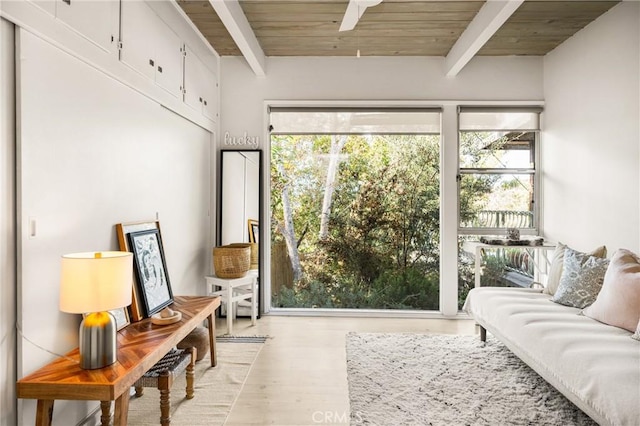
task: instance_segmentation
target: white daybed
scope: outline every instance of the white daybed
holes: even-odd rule
[[[607,325],[579,314],[581,309],[564,306],[551,301],[549,295],[535,289],[485,287],[472,289],[466,300],[464,309],[481,327],[481,337],[486,337],[487,330],[501,341],[515,354],[583,411],[601,425],[640,426],[640,342],[631,338],[632,333],[623,329]]]

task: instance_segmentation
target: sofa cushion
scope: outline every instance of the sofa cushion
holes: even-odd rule
[[[632,332],[636,331],[640,317],[640,259],[631,251],[624,249],[619,249],[613,255],[605,275],[603,286],[594,303],[583,311],[584,315],[610,325],[623,328]]]
[[[545,286],[544,294],[554,295],[558,287],[563,270],[563,267],[565,248],[571,248],[564,244],[559,242],[551,258],[546,287]],[[602,258],[605,258],[607,254],[606,246],[601,246],[586,254]]]
[[[602,287],[605,274],[609,264],[609,260],[593,256],[589,254],[579,252],[566,247],[563,264],[563,270],[558,287],[551,301],[569,306],[580,308],[584,308],[592,304],[596,299]]]

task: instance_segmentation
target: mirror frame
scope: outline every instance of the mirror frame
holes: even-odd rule
[[[262,302],[264,295],[264,282],[263,277],[264,271],[263,267],[264,239],[265,232],[264,211],[263,203],[264,197],[263,170],[264,165],[262,149],[221,149],[219,159],[219,170],[217,186],[218,190],[217,203],[217,213],[216,242],[218,246],[222,244],[222,231],[223,213],[222,208],[223,192],[224,158],[226,152],[253,153],[258,153],[258,219],[259,224],[258,233],[258,285],[258,308],[257,317],[260,318],[262,313]],[[245,232],[248,232],[248,224],[247,222]]]

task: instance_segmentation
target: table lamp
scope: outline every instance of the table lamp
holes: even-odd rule
[[[117,328],[115,318],[107,311],[131,305],[132,296],[133,262],[132,252],[106,251],[67,254],[62,256],[61,267],[60,300],[60,310],[64,312],[87,314],[80,325],[79,338],[80,366],[84,369],[97,369],[113,364],[116,360],[116,332]]]

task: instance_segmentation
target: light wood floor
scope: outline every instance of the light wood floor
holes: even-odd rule
[[[476,334],[475,324],[470,320],[372,318],[310,317],[264,315],[253,328],[249,319],[239,318],[234,324],[233,335],[266,335],[270,336],[260,353],[234,406],[227,421],[226,426],[271,425],[322,425],[349,424],[349,405],[346,369],[345,337],[348,332],[411,332],[453,334]],[[225,319],[217,319],[216,326],[218,336],[226,332]]]

